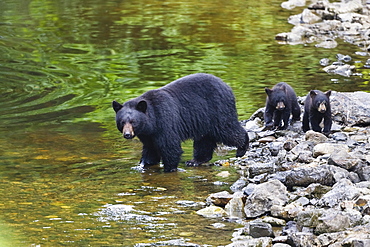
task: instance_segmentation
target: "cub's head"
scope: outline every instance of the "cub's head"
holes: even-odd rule
[[[123,104],[123,105],[115,101],[112,102],[112,106],[116,114],[116,124],[119,131],[122,132],[124,138],[128,139],[132,139],[138,134],[145,133],[145,124],[147,121],[147,102],[143,100],[138,101],[136,100],[132,100]]]
[[[275,109],[280,111],[284,110],[287,104],[287,97],[285,92],[285,88],[282,89],[282,88],[273,89],[265,88],[265,91],[268,97],[269,104],[274,106],[275,108]]]
[[[324,113],[330,109],[330,105],[329,98],[331,94],[331,90],[328,91],[324,93],[320,92],[322,91],[315,90],[311,90],[310,92],[310,96],[312,100],[312,105],[318,112],[323,113]]]

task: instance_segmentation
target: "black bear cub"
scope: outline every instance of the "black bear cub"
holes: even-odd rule
[[[330,102],[329,98],[331,94],[331,90],[324,93],[318,90],[311,90],[307,96],[304,105],[304,114],[303,119],[302,128],[304,132],[310,130],[310,124],[313,131],[322,132],[327,136],[330,132],[332,124]],[[324,127],[323,129],[319,126],[323,119],[324,123]]]
[[[172,82],[161,88],[149,91],[134,99],[130,100],[123,104],[113,101],[113,108],[116,113],[116,122],[118,130],[123,133],[123,138],[130,139],[136,136],[141,140],[143,146],[140,164],[144,166],[158,164],[161,159],[166,172],[176,171],[182,153],[181,142],[188,139],[194,139],[193,159],[187,162],[187,166],[196,166],[211,160],[214,150],[219,142],[229,146],[237,147],[236,157],[244,156],[249,145],[248,134],[238,121],[234,95],[230,87],[219,78],[209,74],[199,73],[186,76]]]
[[[265,129],[287,129],[289,122],[290,115],[292,114],[294,121],[300,120],[300,116],[301,112],[299,105],[297,101],[297,97],[292,87],[285,82],[281,82],[277,84],[271,89],[265,88],[266,95],[267,93],[265,112],[264,116],[265,122]],[[284,125],[281,125],[283,121]]]

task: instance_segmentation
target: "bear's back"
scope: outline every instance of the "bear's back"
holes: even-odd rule
[[[233,96],[231,88],[219,78],[213,75],[209,74],[201,73],[196,73],[198,74],[193,74],[183,77],[172,82],[161,88],[159,88],[177,96],[186,95],[191,95],[195,96],[195,94],[203,98],[206,97],[214,98],[215,97],[224,97],[222,96],[228,97]]]

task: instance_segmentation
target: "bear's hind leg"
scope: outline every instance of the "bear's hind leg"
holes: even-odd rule
[[[193,145],[194,149],[193,154],[193,159],[189,161],[185,162],[187,166],[198,166],[203,163],[205,163],[212,159],[213,153],[214,150],[217,146],[216,142],[211,138],[207,136],[205,136],[199,140],[194,140],[194,144]]]
[[[181,156],[183,152],[181,148],[181,142],[178,140],[165,139],[166,140],[162,142],[158,142],[162,144],[159,148],[162,160],[164,167],[164,171],[167,172],[172,172],[177,171],[178,163],[180,162]]]

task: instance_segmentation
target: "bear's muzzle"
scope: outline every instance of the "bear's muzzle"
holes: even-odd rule
[[[320,104],[318,108],[318,111],[321,113],[325,113],[326,111],[326,106],[325,102],[324,102],[320,103]]]
[[[282,110],[285,109],[285,104],[282,102],[278,102],[276,106],[277,111],[278,110]]]
[[[133,126],[129,123],[125,123],[123,127],[122,134],[123,132],[123,137],[127,139],[131,139],[135,137],[135,132],[134,134]]]

